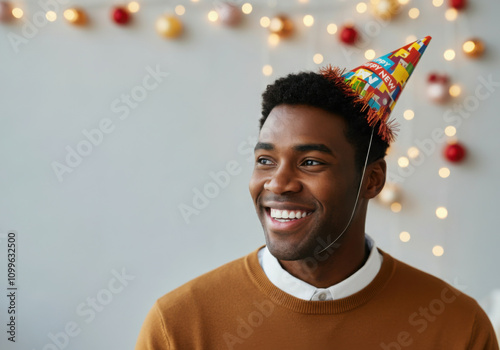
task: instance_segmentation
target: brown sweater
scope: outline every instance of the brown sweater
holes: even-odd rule
[[[247,256],[231,262],[193,280],[160,298],[150,311],[144,323],[135,350],[194,349],[308,350],[325,349],[351,350],[380,349],[403,349],[498,350],[498,344],[490,322],[476,301],[441,280],[396,260],[382,250],[383,263],[377,276],[367,287],[353,295],[342,299],[330,301],[305,301],[287,294],[276,287],[268,279],[258,263],[257,250]]]

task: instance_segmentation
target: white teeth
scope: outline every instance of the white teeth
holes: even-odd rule
[[[272,218],[277,219],[282,219],[277,221],[283,222],[290,221],[292,221],[291,220],[303,218],[311,214],[311,212],[299,211],[292,211],[275,209],[271,208],[270,210],[270,214]]]

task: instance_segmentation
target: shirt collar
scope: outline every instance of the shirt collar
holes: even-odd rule
[[[369,236],[365,234],[365,241],[370,252],[367,260],[363,266],[352,275],[346,279],[334,285],[327,288],[317,288],[293,276],[283,269],[278,261],[269,251],[267,247],[263,247],[258,253],[259,262],[269,280],[277,287],[283,291],[295,297],[305,300],[329,300],[340,299],[352,295],[366,287],[375,277],[379,271],[382,264],[383,257],[377,250],[374,240]]]

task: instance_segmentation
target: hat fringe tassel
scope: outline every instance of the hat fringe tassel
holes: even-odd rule
[[[389,114],[386,113],[388,107],[384,106],[377,110],[369,105],[370,100],[374,95],[374,93],[370,93],[363,96],[360,95],[362,89],[353,89],[350,85],[346,84],[343,75],[347,69],[342,69],[329,65],[320,69],[320,73],[334,84],[345,96],[353,98],[355,104],[361,106],[361,111],[363,112],[367,110],[366,115],[366,119],[370,127],[376,127],[378,123],[377,133],[385,142],[390,143],[394,141],[396,136],[396,132],[399,131],[398,125],[394,119],[388,120]]]

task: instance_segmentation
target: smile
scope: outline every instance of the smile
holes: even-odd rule
[[[305,217],[311,214],[313,212],[309,212],[300,210],[283,210],[271,208],[269,208],[270,217],[280,222],[285,222],[294,221]]]
[[[312,216],[313,211],[309,210],[299,209],[293,209],[293,207],[289,209],[280,209],[269,207],[267,207],[265,211],[266,211],[266,217],[267,227],[272,230],[287,233],[291,232],[297,229],[307,222]]]

